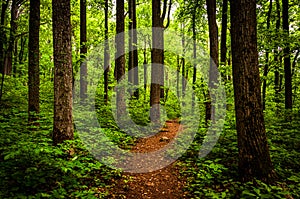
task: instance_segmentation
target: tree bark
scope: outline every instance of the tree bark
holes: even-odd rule
[[[86,0],[80,0],[80,56],[81,60],[80,71],[80,98],[82,102],[87,98],[87,63],[85,59],[87,54],[87,48],[86,44],[87,40],[87,32],[86,13]]]
[[[161,17],[161,9],[160,0],[152,0],[152,53],[151,60],[152,58],[151,79],[150,102],[151,109],[150,113],[150,117],[151,119],[154,123],[158,123],[160,120],[160,110],[158,105],[160,104],[161,90],[161,86],[163,86],[163,81],[164,73],[163,62],[164,46],[163,41],[164,43],[163,36],[163,20]]]
[[[137,42],[136,23],[136,0],[128,0],[129,20],[129,58],[128,69],[129,73],[128,74],[128,78],[129,82],[136,86],[137,86],[139,82],[138,75],[138,59]],[[138,91],[137,89],[134,93],[134,95],[137,99],[138,97]]]
[[[69,140],[74,138],[73,132],[72,115],[72,62],[71,39],[70,2],[70,0],[52,0],[53,16],[53,35],[54,57],[54,116],[53,139],[54,145],[61,143],[65,140]]]
[[[4,65],[4,74],[9,75],[12,73],[13,55],[15,39],[15,37],[17,29],[17,25],[16,21],[18,17],[18,9],[20,4],[18,4],[17,0],[12,0],[11,11],[10,30],[10,34],[8,46],[7,51],[5,58]]]
[[[232,54],[233,76],[236,119],[236,123],[238,139],[239,161],[238,165],[240,177],[242,181],[251,181],[255,178],[259,179],[265,182],[273,182],[276,176],[270,157],[266,134],[262,109],[260,85],[260,78],[258,62],[256,19],[256,0],[236,0],[231,2],[231,37]]]
[[[274,57],[275,65],[274,80],[275,98],[275,102],[278,103],[279,101],[279,96],[280,88],[279,83],[280,85],[280,79],[279,66],[281,66],[281,58],[278,51],[279,43],[277,42],[275,42],[275,46]],[[281,15],[280,14],[280,4],[279,0],[276,0],[276,32],[277,34],[280,30]]]
[[[291,69],[290,50],[289,43],[287,42],[285,43],[284,52],[284,62],[285,82],[285,109],[292,109],[292,80]],[[282,5],[283,9],[282,10],[283,30],[284,30],[287,37],[289,37],[289,18],[288,14],[289,8],[289,0],[282,0]]]
[[[210,57],[209,80],[209,89],[214,89],[215,87],[215,83],[217,83],[217,77],[218,71],[217,73],[218,61],[218,29],[216,21],[216,0],[206,0],[207,8],[208,19],[210,44]],[[206,101],[207,99],[206,106],[206,122],[207,122],[212,119],[212,117],[214,114],[214,107],[211,103],[214,99],[210,91],[207,92],[209,92]]]
[[[0,69],[3,76],[4,78],[4,53],[5,55],[4,44],[8,41],[6,41],[7,39],[6,34],[4,29],[5,23],[6,11],[8,7],[8,4],[9,0],[3,1],[2,2],[1,10],[1,14],[0,33],[1,37],[0,38]],[[0,95],[2,95],[2,83],[1,86],[1,91]],[[1,100],[1,96],[0,98]]]
[[[222,22],[221,39],[221,51],[220,60],[221,64],[226,65],[226,60],[227,48],[226,44],[227,40],[227,25],[228,19],[227,15],[228,9],[228,0],[223,0],[222,11]]]
[[[38,118],[35,114],[39,114],[40,110],[39,103],[39,87],[40,83],[39,68],[39,40],[40,18],[40,0],[30,0],[30,5],[29,28],[29,32],[28,55],[28,118],[29,122],[35,122]]]
[[[116,38],[116,48],[117,52],[116,53],[115,66],[117,70],[116,73],[117,77],[117,81],[121,81],[124,77],[125,73],[125,50],[124,29],[124,0],[117,0],[116,3],[116,10],[117,8],[116,15],[116,31],[117,35]],[[125,102],[125,88],[121,87],[117,90],[117,117],[120,118],[125,114],[126,105]]]
[[[266,52],[266,64],[265,62],[263,77],[264,77],[263,81],[262,92],[262,96],[263,110],[265,110],[266,98],[265,100],[266,96],[266,92],[267,84],[266,86],[267,81],[267,77],[269,68],[269,49],[267,49]],[[267,29],[269,32],[270,26],[270,21],[272,9],[272,0],[270,0],[269,11],[268,9],[267,18]]]

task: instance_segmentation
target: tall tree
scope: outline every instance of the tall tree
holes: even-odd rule
[[[228,11],[228,0],[223,0],[222,11],[222,22],[221,39],[221,49],[220,62],[225,65],[226,65],[226,60],[227,48],[226,44],[227,40],[227,29],[228,15],[227,17]]]
[[[163,68],[164,60],[164,32],[163,30],[169,26],[170,17],[170,13],[172,2],[169,2],[169,8],[167,5],[168,0],[163,0],[163,9],[161,10],[161,0],[152,0],[152,49],[151,60],[152,64],[151,73],[151,78],[150,103],[151,108],[150,114],[151,120],[154,122],[159,122],[160,114],[159,106],[160,102],[160,98],[163,97],[164,90],[160,87],[164,85],[164,66]],[[168,11],[167,23],[165,27],[163,23],[167,13],[167,9]]]
[[[125,50],[124,29],[124,17],[125,19],[124,12],[124,0],[117,0],[116,3],[116,34],[117,32],[116,39],[116,56],[117,56],[115,60],[116,74],[117,80],[120,81],[124,78],[125,70],[125,54],[124,56]],[[120,119],[125,113],[125,110],[126,106],[125,101],[125,89],[122,87],[117,90],[117,97],[116,95],[117,101],[117,115]]]
[[[87,50],[87,44],[86,46],[87,38],[87,28],[86,9],[86,0],[80,0],[80,56],[81,60],[80,73],[80,97],[83,102],[86,99],[87,95],[87,63],[85,59],[86,58]]]
[[[256,0],[235,0],[231,2],[231,35],[232,57],[233,73],[234,93],[236,117],[236,124],[238,139],[239,161],[239,174],[242,181],[252,180],[256,178],[260,179],[266,182],[272,182],[276,176],[270,157],[266,134],[262,109],[260,85],[260,78],[258,62],[256,19]]]
[[[4,61],[4,56],[5,52],[4,49],[4,45],[6,42],[6,34],[4,28],[5,23],[6,11],[8,7],[9,0],[6,0],[2,1],[1,11],[0,28],[0,36],[1,34],[0,41],[0,68],[2,75],[1,81],[0,94],[0,99],[1,101],[3,91],[4,79],[5,72]]]
[[[17,26],[18,28],[16,19],[17,20],[19,13],[19,7],[21,6],[22,2],[22,0],[12,0],[11,9],[10,28],[10,33],[7,51],[6,54],[4,64],[4,74],[6,74],[10,75],[12,71],[13,57],[14,46],[15,42],[17,28]]]
[[[279,98],[280,87],[279,85],[280,79],[279,66],[281,66],[281,58],[279,54],[278,49],[279,45],[277,41],[275,41],[275,45],[274,58],[275,64],[274,81],[275,87],[274,85],[275,93],[275,101],[278,102]],[[281,7],[280,6],[280,1],[278,0],[276,0],[276,33],[278,33],[280,29],[281,16],[280,11]]]
[[[129,20],[129,53],[128,68],[129,72],[128,77],[129,82],[131,82],[134,86],[138,85],[138,58],[137,43],[136,24],[136,0],[128,0]],[[134,93],[135,97],[139,98],[138,97],[138,93],[137,89]]]
[[[266,86],[267,81],[267,77],[269,69],[269,51],[267,48],[266,53],[266,62],[264,68],[263,77],[264,77],[263,81],[262,92],[263,110],[265,110],[266,96],[266,92],[267,84]],[[269,32],[270,27],[270,23],[273,4],[273,0],[270,0],[269,5],[269,9],[267,15],[267,29]]]
[[[109,66],[110,60],[109,46],[108,37],[108,11],[109,9],[108,0],[105,0],[105,32],[104,30],[105,37],[105,41],[104,61],[104,100],[107,105],[108,101],[108,80],[109,76],[110,64]]]
[[[68,140],[73,139],[72,108],[72,61],[71,38],[70,4],[70,0],[52,0],[53,15],[53,36],[54,58],[54,118],[53,137],[53,141],[55,145],[64,141],[64,140]]]
[[[157,122],[159,122],[160,114],[160,110],[158,106],[155,106],[160,104],[161,86],[163,83],[163,78],[164,70],[162,64],[163,66],[163,47],[164,49],[163,40],[163,22],[161,16],[161,1],[159,0],[152,0],[152,28],[153,26],[152,35],[152,53],[151,60],[152,64],[151,73],[151,80],[150,101],[150,105],[152,108],[150,112],[150,116],[152,121]]]
[[[30,5],[29,28],[29,32],[28,55],[28,104],[29,122],[34,122],[37,118],[34,114],[38,114],[40,110],[39,103],[39,87],[40,83],[39,68],[39,40],[40,18],[40,0],[30,0]]]
[[[289,41],[285,43],[284,50],[283,49],[284,55],[284,63],[285,81],[285,108],[288,109],[292,109],[292,83],[291,66],[290,53],[289,40],[286,41]],[[282,10],[283,30],[284,30],[287,37],[289,37],[289,0],[282,0]]]
[[[210,55],[211,61],[210,59],[209,76],[209,89],[214,89],[215,87],[215,83],[217,83],[217,77],[218,71],[217,73],[218,61],[218,28],[216,18],[216,0],[206,0],[208,19],[209,31],[210,51]],[[212,115],[214,114],[214,108],[211,104],[211,102],[214,98],[214,96],[210,96],[209,93],[207,97],[206,108],[206,121],[210,120]]]

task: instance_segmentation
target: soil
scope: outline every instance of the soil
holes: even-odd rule
[[[109,192],[109,198],[124,199],[181,199],[188,198],[187,193],[183,189],[186,183],[184,178],[179,175],[180,168],[177,163],[177,160],[171,164],[161,169],[155,171],[143,173],[135,173],[123,172],[121,179],[113,179],[113,184]],[[168,120],[160,132],[153,136],[148,138],[142,138],[137,141],[135,146],[132,147],[131,152],[144,153],[156,151],[167,145],[180,132],[181,126],[177,120]]]

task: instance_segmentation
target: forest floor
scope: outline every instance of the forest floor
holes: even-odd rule
[[[117,199],[125,198],[132,199],[130,198],[141,199],[166,199],[183,198],[187,198],[187,193],[183,189],[186,183],[186,179],[180,175],[180,169],[176,161],[171,164],[161,169],[152,172],[142,173],[132,173],[126,172],[122,173],[122,178],[113,180],[113,185],[109,191],[109,198],[119,198]],[[145,153],[155,151],[160,149],[168,144],[180,132],[181,125],[179,124],[178,120],[168,120],[163,128],[154,136],[147,138],[142,138],[138,140],[131,150],[133,152],[141,153]]]

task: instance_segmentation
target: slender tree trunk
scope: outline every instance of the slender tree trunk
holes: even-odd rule
[[[128,0],[129,14],[129,59],[128,70],[130,71],[128,74],[128,78],[129,82],[136,86],[137,86],[139,82],[138,77],[138,59],[137,42],[136,23],[136,0]],[[135,97],[138,98],[138,91],[137,89],[134,93]]]
[[[275,102],[278,103],[279,101],[279,96],[280,88],[279,83],[280,79],[279,66],[281,66],[281,59],[278,51],[279,43],[277,42],[275,42],[274,60],[275,62],[274,84],[275,94]],[[280,4],[279,0],[276,0],[276,33],[278,33],[280,29],[280,22],[281,18],[280,11]]]
[[[265,110],[266,98],[266,90],[267,84],[266,86],[267,81],[267,77],[269,69],[269,50],[266,50],[266,62],[264,68],[263,78],[262,95],[263,110]],[[267,18],[267,30],[271,29],[270,28],[270,21],[272,9],[272,0],[270,0],[269,11],[268,9]]]
[[[40,110],[39,101],[39,87],[40,83],[39,68],[39,40],[40,18],[40,0],[30,0],[30,5],[29,28],[29,32],[28,55],[28,118],[29,122],[35,122],[38,118],[35,114],[39,114]]]
[[[4,49],[4,45],[7,41],[6,34],[4,30],[5,23],[6,11],[8,7],[8,4],[9,0],[3,1],[2,2],[1,10],[1,14],[0,33],[1,37],[0,38],[0,69],[3,74],[4,72],[4,55],[5,51]],[[2,92],[1,93],[2,95]]]
[[[124,0],[117,0],[116,3],[116,10],[117,8],[116,17],[116,34],[117,32],[116,41],[116,50],[117,48],[115,66],[117,70],[116,74],[117,76],[117,80],[120,81],[124,78],[125,72],[125,50],[124,29]],[[122,86],[121,88],[117,90],[117,114],[118,118],[121,118],[125,113],[126,104],[125,103],[125,90]]]
[[[1,79],[0,96],[0,100],[1,102],[3,91],[4,82],[5,70],[4,62],[5,56],[4,43],[8,42],[6,41],[7,39],[6,34],[4,30],[5,20],[6,15],[6,11],[8,7],[9,0],[4,1],[2,2],[1,11],[1,17],[0,22],[1,20],[0,27],[0,35],[2,35],[0,38],[0,68],[2,75]]]
[[[284,62],[285,82],[285,108],[288,109],[292,109],[292,82],[291,69],[290,50],[289,43],[287,42],[285,43],[284,52]],[[285,32],[287,37],[289,37],[289,12],[288,14],[289,8],[289,0],[282,0],[282,4],[283,8],[282,13],[283,25],[283,29]]]
[[[87,50],[86,41],[87,43],[87,32],[86,13],[86,0],[80,0],[80,56],[81,60],[80,71],[80,98],[82,102],[87,98],[87,63],[85,59],[86,58]]]
[[[236,118],[236,123],[238,139],[239,161],[239,174],[242,181],[251,181],[255,178],[259,179],[265,182],[273,182],[276,176],[271,160],[268,147],[261,101],[260,80],[258,61],[256,19],[256,0],[236,0],[231,2],[231,36],[233,75],[234,91]]]
[[[193,40],[193,57],[194,61],[193,66],[193,88],[195,91],[196,77],[197,73],[197,69],[196,66],[197,68],[196,60],[197,56],[196,39],[196,10],[194,10],[192,18],[192,24]],[[195,92],[193,92],[192,97],[192,107],[196,106],[195,105]],[[198,1],[196,1],[196,5],[198,5]],[[196,9],[196,6],[195,7]]]
[[[153,26],[152,33],[152,53],[151,60],[152,58],[151,79],[150,102],[151,109],[150,114],[151,121],[158,123],[160,120],[160,110],[158,105],[160,104],[161,90],[161,86],[163,86],[164,69],[163,66],[163,58],[164,50],[163,52],[164,46],[163,41],[163,28],[162,26],[163,20],[161,17],[161,9],[160,0],[152,0],[152,28]]]
[[[176,80],[176,84],[177,98],[181,97],[180,96],[180,88],[179,83],[180,85],[179,81],[180,83],[179,73],[180,75],[180,67],[181,69],[180,64],[180,57],[181,56],[177,55],[177,71]]]
[[[221,64],[226,65],[226,60],[227,48],[226,44],[227,40],[227,25],[228,19],[227,15],[228,9],[228,0],[223,0],[222,11],[222,22],[221,39],[221,51],[220,60]]]
[[[185,29],[185,25],[183,22],[182,27],[182,47],[183,51],[182,53],[183,55],[181,59],[182,73],[182,95],[184,98],[185,94],[185,80],[186,82],[185,78],[186,74],[185,73],[186,69],[185,68],[185,49],[186,51],[185,46],[186,48],[185,39],[185,35],[184,33]]]
[[[108,82],[110,67],[110,52],[108,38],[108,8],[109,10],[108,0],[105,0],[105,43],[104,60],[104,100],[107,105],[108,101]]]
[[[217,83],[217,77],[218,71],[217,73],[218,61],[218,29],[216,21],[216,0],[206,0],[208,17],[210,45],[210,53],[211,61],[210,59],[209,78],[209,89],[214,89],[215,87],[215,83]],[[211,95],[211,91],[210,94],[209,93],[207,97],[206,108],[206,121],[211,120],[211,118],[214,114],[214,110],[215,108],[211,105],[211,101],[214,100],[214,96]]]
[[[144,58],[143,64],[144,68],[144,87],[145,97],[146,99],[147,87],[147,42],[146,37],[144,43],[144,48],[143,52]]]
[[[9,75],[12,73],[13,55],[15,39],[15,37],[17,29],[17,25],[16,21],[17,19],[18,7],[17,0],[12,0],[11,11],[10,31],[10,36],[7,51],[7,55],[6,53],[4,64],[4,74]]]
[[[54,118],[53,137],[53,141],[55,145],[61,143],[65,140],[69,140],[74,138],[73,132],[72,115],[72,77],[73,79],[72,70],[72,61],[71,38],[70,4],[70,0],[52,0],[53,16],[53,35],[54,57]]]

